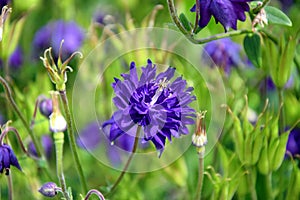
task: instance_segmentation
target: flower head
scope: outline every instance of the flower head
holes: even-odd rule
[[[215,64],[219,67],[223,69],[226,73],[230,72],[231,67],[236,66],[237,66],[242,63],[242,60],[240,54],[241,50],[241,46],[236,43],[234,43],[231,39],[227,38],[226,38],[218,40],[212,41],[208,43],[204,46],[204,49],[207,54],[203,54],[204,61],[212,67]],[[211,62],[210,58],[211,58],[213,62]]]
[[[17,168],[21,171],[21,168],[15,155],[14,152],[9,145],[2,143],[4,144],[0,144],[0,173],[2,174],[4,171],[5,169],[5,174],[7,175],[9,174],[9,170],[11,165],[16,167]]]
[[[156,66],[149,59],[146,67],[142,67],[142,73],[139,80],[135,64],[133,61],[130,66],[130,73],[121,75],[124,80],[122,80],[115,78],[115,82],[112,85],[116,96],[112,99],[118,110],[114,112],[111,119],[103,123],[104,131],[109,131],[109,139],[112,143],[121,136],[125,134],[135,137],[137,126],[141,126],[143,133],[142,143],[151,141],[159,152],[159,157],[165,148],[166,137],[172,142],[172,137],[178,137],[182,134],[187,134],[189,133],[187,125],[194,124],[195,110],[188,105],[197,98],[190,93],[194,90],[192,87],[187,87],[187,82],[180,77],[171,82],[175,72],[175,68],[169,67],[166,71],[161,73],[156,76]],[[110,131],[105,127],[110,126]]]
[[[52,182],[48,182],[43,185],[42,186],[38,191],[43,195],[47,197],[53,197],[57,195],[57,191],[61,191],[61,188],[57,187],[58,186],[54,183]]]
[[[44,150],[46,157],[49,159],[51,156],[52,151],[53,147],[53,142],[52,138],[48,135],[43,135],[41,138],[42,146]],[[28,152],[33,155],[37,157],[38,155],[35,147],[33,142],[31,141],[28,145]]]
[[[64,45],[62,51],[61,59],[65,59],[70,56],[73,52],[78,51],[82,44],[84,39],[84,34],[82,29],[74,22],[66,22],[62,20],[57,21],[49,23],[37,31],[34,37],[33,44],[34,54],[40,56],[43,51],[51,46],[54,52],[54,58],[57,59],[60,53],[60,49],[61,41],[64,40]]]
[[[213,15],[217,24],[219,21],[223,26],[226,32],[230,29],[229,28],[237,29],[237,20],[244,21],[246,20],[245,12],[247,12],[250,10],[249,6],[247,2],[248,2],[252,0],[197,0],[200,6],[199,13],[200,16],[199,25],[202,28],[206,26],[210,20]],[[195,6],[191,9],[192,13],[196,11],[196,5],[194,5]]]

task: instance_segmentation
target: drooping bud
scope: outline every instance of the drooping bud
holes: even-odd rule
[[[199,154],[205,151],[205,145],[206,145],[208,141],[207,139],[205,123],[203,121],[205,117],[206,111],[202,111],[204,112],[197,113],[197,117],[196,128],[195,132],[192,137],[192,144],[197,147],[197,151]]]
[[[47,197],[53,197],[57,195],[57,192],[61,190],[55,183],[51,182],[48,182],[43,185],[42,186],[38,191],[43,195]]]
[[[65,119],[61,113],[60,109],[59,108],[59,101],[58,97],[59,93],[54,91],[51,93],[52,97],[52,101],[53,111],[49,118],[50,130],[55,133],[58,132],[63,132],[65,131],[67,127],[67,123]]]
[[[39,109],[41,114],[48,118],[52,113],[53,112],[52,101],[51,99],[43,99],[39,104]]]

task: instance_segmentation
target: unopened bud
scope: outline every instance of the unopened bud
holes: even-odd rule
[[[58,92],[52,92],[52,101],[53,111],[49,118],[50,128],[51,131],[54,132],[63,132],[65,131],[67,127],[67,123],[65,119],[61,113],[59,108],[58,97]]]
[[[207,139],[205,123],[203,122],[206,112],[206,111],[198,113],[197,112],[197,117],[196,128],[195,132],[192,137],[192,144],[198,148],[197,150],[199,154],[200,153],[205,150],[204,149],[204,148],[208,141]]]
[[[57,195],[57,191],[60,191],[60,188],[58,187],[57,186],[55,183],[51,182],[48,182],[44,184],[38,191],[43,195],[47,197],[53,197]]]

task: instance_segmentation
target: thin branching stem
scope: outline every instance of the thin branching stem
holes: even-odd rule
[[[105,200],[105,199],[102,193],[95,189],[93,189],[89,190],[89,191],[84,199],[84,200],[88,200],[92,194],[94,194],[99,197],[100,200]]]
[[[121,181],[123,177],[127,171],[128,168],[130,163],[131,163],[131,161],[137,149],[139,138],[141,128],[139,125],[137,128],[134,144],[132,151],[123,169],[121,174],[120,175],[117,180],[112,187],[110,191],[110,193],[114,191]]]

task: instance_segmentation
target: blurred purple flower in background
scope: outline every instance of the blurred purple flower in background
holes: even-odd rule
[[[0,13],[3,6],[4,8],[4,6],[9,4],[12,2],[9,0],[0,0]]]
[[[5,144],[0,144],[0,173],[2,174],[4,171],[5,169],[5,174],[7,175],[9,174],[9,170],[11,165],[16,167],[17,168],[21,171],[22,171],[18,161],[14,153],[14,152],[9,145]]]
[[[20,69],[20,68],[23,64],[23,52],[20,46],[18,46],[10,56],[9,59],[8,64],[9,62],[9,67],[14,70],[16,70]]]
[[[21,47],[18,46],[9,57],[8,60],[8,65],[13,72],[17,71],[18,70],[22,67],[23,63],[23,52],[21,48]],[[4,65],[3,61],[0,58],[0,69],[3,69]]]
[[[142,143],[152,141],[158,151],[160,156],[165,147],[166,137],[172,142],[172,137],[178,138],[180,135],[189,133],[187,126],[195,123],[193,118],[196,117],[195,110],[188,105],[197,98],[191,94],[193,87],[187,87],[186,81],[179,77],[172,82],[169,81],[173,78],[175,72],[175,68],[169,67],[166,71],[161,73],[156,76],[156,65],[152,64],[151,60],[148,61],[147,67],[142,67],[142,73],[139,81],[136,68],[134,61],[130,66],[130,74],[122,74],[123,80],[115,78],[115,81],[112,85],[116,96],[112,99],[118,110],[114,112],[110,120],[103,123],[103,129],[109,136],[110,142],[115,142],[121,136],[126,134],[134,138],[136,135],[137,126],[141,126],[143,131],[143,136]],[[105,128],[110,125],[110,129]]]
[[[213,15],[217,24],[219,21],[223,26],[225,30],[225,32],[229,30],[229,28],[237,29],[237,20],[244,21],[246,20],[246,17],[245,12],[247,12],[250,10],[249,6],[247,2],[252,1],[250,0],[196,0],[198,1],[200,6],[199,13],[200,16],[199,25],[202,28],[206,26],[210,20]],[[191,9],[192,12],[196,12],[196,5],[194,5]]]
[[[53,148],[53,142],[52,138],[48,135],[43,135],[41,138],[41,143],[46,157],[49,159],[51,156]],[[35,147],[32,141],[28,144],[28,152],[32,155],[37,157],[38,155]]]
[[[202,54],[202,55],[204,62],[212,67],[216,65],[224,70],[225,73],[229,74],[231,68],[238,65],[243,63],[242,59],[240,54],[242,49],[240,45],[234,42],[229,38],[226,38],[218,40],[212,41],[208,43],[204,46],[205,53]]]
[[[290,153],[293,156],[298,155],[296,154],[300,155],[300,128],[297,127],[295,128],[290,132],[286,148],[286,151]]]
[[[134,137],[126,135],[126,134],[120,137],[118,141],[115,142],[117,143],[111,144],[111,143],[108,139],[108,135],[104,135],[106,134],[101,130],[101,127],[97,121],[90,123],[80,131],[79,135],[76,140],[79,147],[90,151],[94,150],[100,146],[104,145],[107,155],[108,158],[113,165],[118,165],[122,163],[121,160],[121,155],[119,150],[129,151],[132,149],[134,141]]]
[[[0,112],[0,126],[4,124],[5,122],[5,118]]]
[[[85,36],[82,28],[78,26],[75,22],[71,21],[72,22],[66,22],[62,20],[57,20],[59,21],[51,22],[39,29],[36,33],[33,40],[33,46],[34,52],[33,52],[35,56],[39,56],[43,53],[46,48],[52,47],[55,58],[57,59],[59,55],[59,51],[62,39],[64,42],[62,48],[62,59],[65,59],[80,48],[83,42]]]

